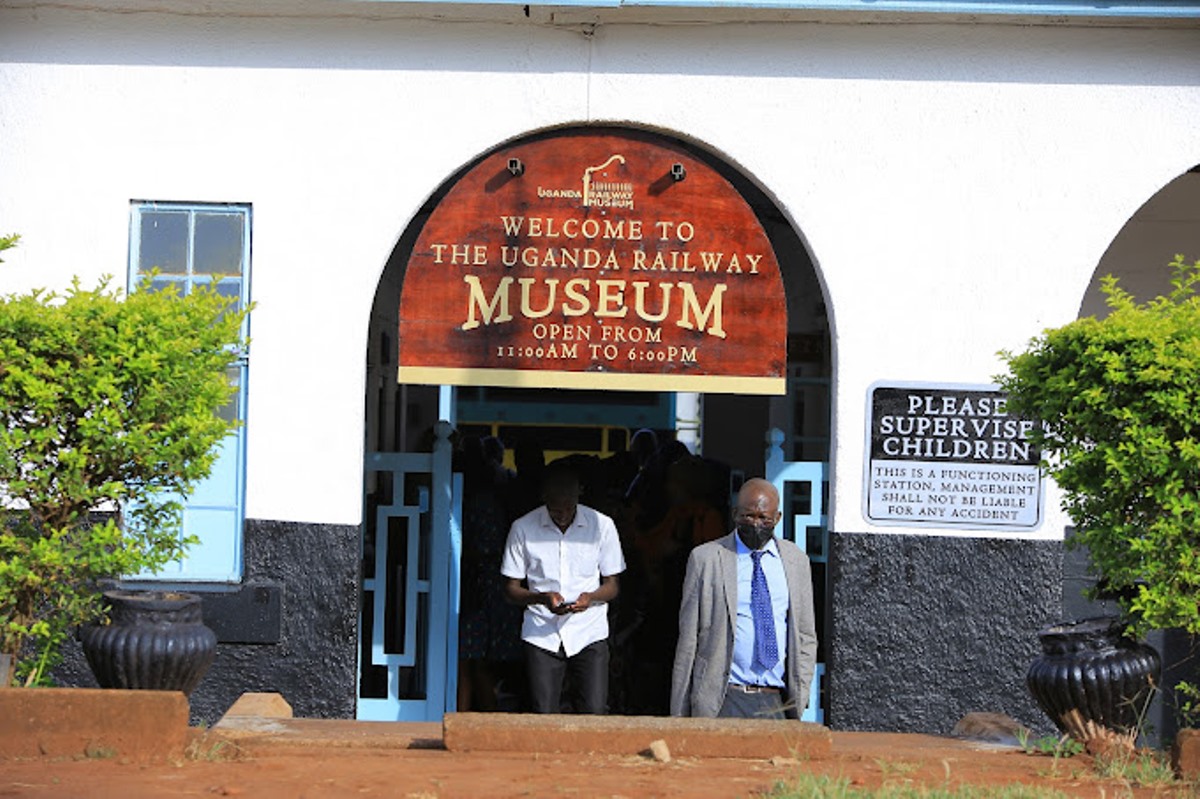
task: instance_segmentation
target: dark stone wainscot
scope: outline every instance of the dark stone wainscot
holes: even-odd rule
[[[205,623],[218,634],[217,654],[210,670],[191,696],[191,723],[213,725],[244,692],[280,692],[300,718],[354,718],[356,702],[357,637],[356,624],[360,585],[359,526],[316,524],[247,519],[244,530],[245,579],[240,585],[172,584],[168,587],[202,595]],[[93,687],[97,685],[77,644],[72,643],[54,677],[59,685]]]
[[[1063,578],[1063,543],[1052,541],[845,533],[831,535],[831,584],[832,621],[829,632],[829,712],[825,722],[835,729],[916,732],[947,735],[962,716],[978,710],[1008,714],[1040,734],[1054,730],[1025,689],[1026,670],[1040,651],[1037,631],[1061,619]]]

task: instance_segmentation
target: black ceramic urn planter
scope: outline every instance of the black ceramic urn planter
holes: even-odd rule
[[[136,591],[114,590],[105,592],[104,596],[111,608],[109,624],[86,625],[80,632],[86,658],[101,687],[138,689],[175,690],[190,694],[210,667],[216,651],[216,634],[203,624],[200,598],[194,594],[164,591]]]
[[[1113,617],[1103,617],[1052,626],[1038,633],[1043,652],[1032,664],[1026,676],[1027,685],[1037,703],[1061,731],[1081,740],[1086,738],[1087,722],[1120,734],[1135,734],[1152,690],[1158,683],[1160,672],[1160,657],[1152,647],[1125,637],[1119,620]]]

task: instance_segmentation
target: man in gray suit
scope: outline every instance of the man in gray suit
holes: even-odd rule
[[[814,670],[817,650],[810,565],[806,556],[796,545],[772,534],[781,517],[778,493],[772,484],[759,478],[746,481],[738,496],[734,533],[694,548],[687,565],[672,682],[671,713],[676,716],[769,718],[798,718],[805,707]]]

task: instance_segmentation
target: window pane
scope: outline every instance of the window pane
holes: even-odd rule
[[[178,292],[180,296],[184,296],[187,292],[187,284],[186,279],[174,278],[160,275],[154,278],[150,283],[149,290],[153,292],[157,292],[165,290],[172,287]]]
[[[219,213],[197,213],[196,218],[193,268],[196,273],[208,274],[241,275],[243,258],[243,216],[239,214]]]
[[[232,421],[240,418],[240,391],[235,391],[230,400],[218,410],[219,417],[226,421]],[[230,384],[236,388],[240,387],[241,377],[241,365],[231,366],[227,371],[227,378]]]
[[[164,273],[185,274],[187,269],[188,216],[186,212],[146,212],[141,215],[141,224],[138,269],[139,273],[146,273],[155,268]]]
[[[235,300],[234,309],[240,308],[241,304],[241,280],[225,278],[220,281],[217,285],[217,291],[218,295]]]

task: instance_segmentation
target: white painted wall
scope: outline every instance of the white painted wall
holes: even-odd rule
[[[70,275],[125,274],[130,199],[253,203],[252,329],[247,512],[253,518],[357,524],[361,513],[365,346],[371,303],[384,262],[411,217],[437,185],[477,154],[511,137],[545,126],[586,121],[630,122],[693,137],[740,166],[774,196],[808,242],[828,293],[836,350],[833,530],[865,532],[861,496],[866,390],[876,380],[986,383],[999,369],[996,350],[1017,347],[1042,328],[1075,318],[1094,269],[1119,230],[1144,202],[1200,158],[1200,31],[1190,28],[1023,27],[993,24],[831,24],[769,22],[674,25],[671,10],[645,11],[631,24],[618,12],[570,12],[602,24],[580,30],[561,14],[524,17],[520,8],[440,10],[449,20],[406,18],[422,8],[315,0],[212,13],[111,13],[100,6],[0,8],[0,230],[22,232],[23,244],[0,270],[0,291],[66,283]],[[1040,535],[1059,536],[1065,520],[1051,512]]]

